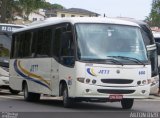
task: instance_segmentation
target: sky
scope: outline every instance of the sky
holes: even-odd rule
[[[148,16],[151,10],[151,8],[152,0],[97,0],[99,1],[95,0],[45,0],[47,1],[54,4],[55,3],[59,4],[65,7],[66,8],[80,8],[85,9],[90,11],[95,12],[102,15],[103,17],[104,13],[107,17],[127,17],[134,18],[140,20],[144,20],[146,16]]]

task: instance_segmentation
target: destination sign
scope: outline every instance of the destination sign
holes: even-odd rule
[[[0,26],[0,32],[12,32],[20,28],[21,27],[13,26],[1,25]]]

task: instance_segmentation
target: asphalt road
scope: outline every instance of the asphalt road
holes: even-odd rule
[[[67,118],[104,118],[128,118],[132,117],[136,118],[141,117],[141,115],[149,117],[150,115],[154,115],[155,116],[151,118],[160,118],[160,107],[160,99],[152,99],[154,98],[139,100],[140,99],[135,100],[134,107],[130,110],[122,110],[120,102],[112,103],[88,103],[86,102],[78,103],[73,107],[75,108],[63,108],[63,104],[61,100],[56,100],[50,97],[43,97],[40,101],[35,103],[29,102],[24,101],[22,95],[12,95],[7,92],[0,92],[0,113],[1,111],[0,117],[5,118],[32,118],[58,118],[62,117]]]

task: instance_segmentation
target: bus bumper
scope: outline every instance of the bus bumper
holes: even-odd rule
[[[78,87],[77,85],[77,88],[75,92],[75,96],[73,97],[78,98],[98,98],[107,99],[111,97],[109,96],[116,95],[120,95],[124,98],[148,98],[150,93],[150,84],[142,86],[128,87],[116,87],[118,86],[113,87],[99,86],[93,85],[89,85],[81,83],[81,85],[80,83]]]

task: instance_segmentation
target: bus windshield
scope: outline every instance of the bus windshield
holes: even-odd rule
[[[24,27],[22,26],[15,26],[17,25],[13,26],[8,24],[0,24],[0,66],[8,66],[9,62],[10,50],[11,46],[12,32],[18,29]]]
[[[2,33],[1,31],[0,36],[0,62],[4,62],[6,63],[10,62],[8,61],[10,52],[11,42],[11,34],[7,33]]]
[[[140,28],[132,26],[119,25],[111,24],[89,24],[85,23],[87,24],[76,24],[76,29],[78,46],[77,53],[79,59],[82,60],[86,61],[89,60],[95,60],[99,59],[100,60],[104,60],[113,57],[125,57],[135,59],[140,61],[144,61],[146,62],[148,60],[146,50],[141,33]],[[120,61],[123,61],[127,62],[129,61],[125,58],[119,58]]]

